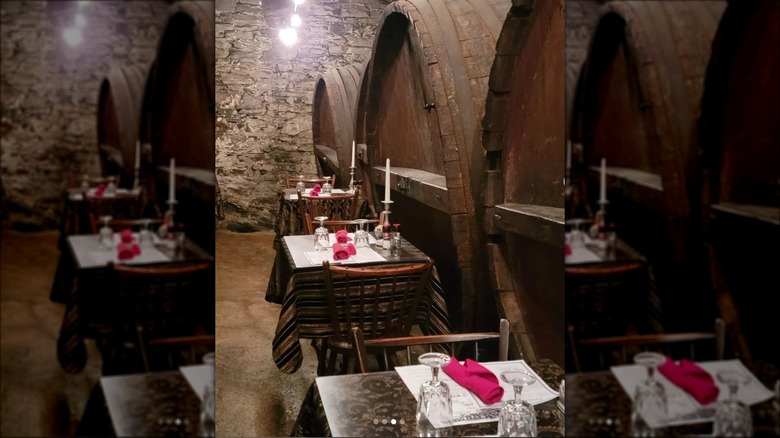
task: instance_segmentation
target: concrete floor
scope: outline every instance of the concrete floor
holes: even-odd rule
[[[49,301],[49,293],[59,255],[56,231],[26,233],[2,230],[0,290],[0,389],[0,436],[73,436],[91,391],[99,380],[101,360],[92,342],[87,344],[89,360],[86,368],[79,374],[68,374],[61,369],[56,359],[56,341],[65,306]],[[216,376],[217,388],[217,436],[288,436],[304,395],[316,374],[316,358],[310,346],[304,345],[304,364],[296,374],[288,375],[277,370],[271,358],[271,343],[281,305],[265,302],[265,289],[275,253],[272,247],[273,232],[242,234],[219,231],[217,235],[217,289],[216,294],[217,346]]]

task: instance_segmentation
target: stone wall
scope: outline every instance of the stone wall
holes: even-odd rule
[[[315,81],[318,75],[332,68],[363,61],[369,58],[376,28],[383,9],[390,2],[383,0],[308,0],[297,9],[304,23],[298,30],[299,41],[291,47],[283,46],[277,35],[280,28],[287,25],[293,10],[293,0],[218,0],[216,6],[216,98],[217,102],[216,145],[216,171],[225,217],[218,227],[239,231],[272,229],[278,206],[277,192],[284,187],[284,176],[290,174],[316,174],[312,137],[312,105]]]
[[[97,152],[96,110],[100,83],[112,66],[138,64],[149,66],[155,55],[159,39],[166,23],[170,2],[162,1],[85,1],[0,1],[0,41],[2,53],[0,69],[2,89],[1,161],[4,214],[7,208],[9,224],[23,227],[56,227],[62,208],[61,195],[67,176],[87,173],[97,175],[100,171]],[[64,28],[71,27],[78,11],[86,18],[82,44],[70,47],[63,38]]]

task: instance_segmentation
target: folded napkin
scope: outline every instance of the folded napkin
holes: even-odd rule
[[[492,404],[501,401],[505,390],[501,387],[495,374],[477,362],[470,359],[466,359],[465,364],[461,365],[453,356],[450,363],[442,368],[443,371],[459,384],[472,392],[487,404]]]
[[[349,258],[349,253],[346,246],[339,243],[335,243],[333,246],[333,259],[336,260],[343,260]]]
[[[309,193],[308,195],[311,196],[319,196],[319,190],[318,188],[316,189],[312,189]]]
[[[341,244],[344,244],[353,239],[349,237],[347,231],[342,229],[342,230],[337,231],[335,234],[336,241]]]
[[[121,242],[126,244],[128,243],[132,243],[135,239],[132,233],[132,229],[126,229],[121,232],[120,231]]]
[[[658,370],[668,379],[673,383],[693,396],[699,403],[704,405],[715,402],[718,398],[719,392],[719,388],[715,385],[713,377],[704,369],[692,362],[686,359],[682,359],[678,366],[671,358],[667,357],[666,362],[658,367]]]
[[[100,184],[96,189],[93,195],[99,197],[104,195],[105,188],[106,188],[104,184]]]
[[[569,256],[572,255],[572,250],[571,246],[567,243],[565,245],[565,256]]]
[[[129,260],[140,254],[141,252],[139,245],[134,243],[121,243],[117,245],[118,257],[119,260]]]
[[[318,193],[321,189],[321,188],[320,184],[316,184],[312,187],[312,191],[317,191]]]

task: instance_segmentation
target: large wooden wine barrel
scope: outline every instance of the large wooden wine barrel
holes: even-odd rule
[[[337,175],[337,187],[345,187],[349,184],[352,147],[358,93],[364,65],[360,64],[353,64],[344,67],[332,68],[319,75],[316,81],[313,101],[312,118],[312,126],[314,151],[320,176]]]
[[[366,78],[368,82],[363,106],[365,112],[362,135],[367,149],[366,165],[374,168],[370,176],[375,195],[384,193],[384,166],[387,158],[391,161],[392,221],[401,224],[401,234],[434,258],[441,275],[454,329],[471,328],[474,322],[476,295],[482,288],[479,234],[477,226],[477,207],[481,205],[482,151],[479,141],[489,74],[495,52],[495,44],[511,3],[506,0],[478,0],[467,2],[455,2],[440,0],[395,1],[386,7],[379,21]]]
[[[485,115],[483,120],[482,146],[485,152],[484,169],[483,229],[487,236],[485,266],[500,314],[512,322],[515,341],[527,358],[546,357],[564,364],[564,286],[563,282],[564,200],[563,182],[564,166],[564,31],[563,0],[539,0],[530,8],[513,7],[504,22],[490,75]]]
[[[697,173],[697,149],[694,144],[694,127],[699,112],[705,71],[718,21],[726,5],[725,1],[620,1],[607,3],[603,8],[580,78],[572,116],[572,141],[583,143],[584,161],[578,171],[591,183],[586,187],[594,204],[598,193],[598,173],[593,171],[604,157],[608,168],[608,218],[616,224],[619,236],[647,257],[652,266],[667,321],[673,323],[667,329],[683,329],[688,326],[710,327],[715,308],[705,308],[691,316],[690,308],[708,302],[706,288],[701,287],[706,271],[693,218],[695,211],[690,201]]]
[[[215,139],[214,54],[214,3],[209,1],[179,1],[171,6],[167,24],[161,37],[153,68],[147,80],[141,117],[141,134],[142,142],[151,144],[151,167],[153,171],[152,183],[158,201],[164,210],[168,191],[168,172],[161,168],[169,166],[170,158],[175,158],[177,174],[176,183],[176,216],[187,225],[187,235],[209,251],[214,251],[215,207],[214,146]]]
[[[120,186],[129,187],[133,184],[134,174],[136,143],[139,138],[139,122],[145,82],[147,78],[148,67],[139,65],[114,66],[101,82],[99,92],[97,114],[97,131],[99,155],[103,175],[120,175]]]
[[[780,4],[773,0],[731,1],[722,17],[712,47],[712,53],[707,70],[698,129],[698,144],[701,150],[701,178],[702,221],[707,232],[707,244],[712,280],[721,314],[727,323],[737,355],[748,364],[760,369],[762,363],[780,364],[780,349],[765,340],[768,334],[780,332],[775,308],[767,305],[767,292],[772,293],[777,282],[777,268],[780,264],[780,201],[777,184],[780,179],[780,57],[777,50],[780,45]]]

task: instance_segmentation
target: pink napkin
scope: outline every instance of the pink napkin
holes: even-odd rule
[[[121,243],[117,245],[118,257],[119,260],[127,260],[131,259],[140,254],[140,247],[136,244],[131,244]]]
[[[336,241],[341,244],[344,244],[353,239],[349,237],[347,231],[342,229],[343,230],[340,230],[335,233]]]
[[[132,230],[130,229],[125,229],[120,233],[121,241],[126,244],[128,243],[132,243],[135,239],[132,234]]]
[[[461,365],[453,356],[450,363],[442,368],[445,373],[462,386],[468,389],[476,395],[487,404],[493,404],[500,401],[504,393],[504,389],[501,387],[495,374],[477,362],[470,359],[466,359],[465,364]]]
[[[319,196],[319,188],[316,188],[316,185],[314,190],[313,188],[309,193],[309,196]]]
[[[339,243],[335,243],[333,246],[333,259],[336,260],[343,260],[349,258],[349,253],[347,247]]]
[[[715,385],[713,377],[704,369],[692,362],[683,358],[678,366],[671,358],[667,357],[666,362],[657,368],[658,370],[673,383],[693,396],[699,403],[704,405],[712,403],[717,400],[719,393],[719,388]]]
[[[104,196],[105,186],[104,184],[100,184],[96,189],[94,195],[95,196]]]
[[[565,245],[565,256],[569,256],[572,255],[572,250],[571,246],[567,243]]]
[[[322,189],[321,188],[320,184],[316,184],[312,187],[312,191],[314,191],[318,192]]]

